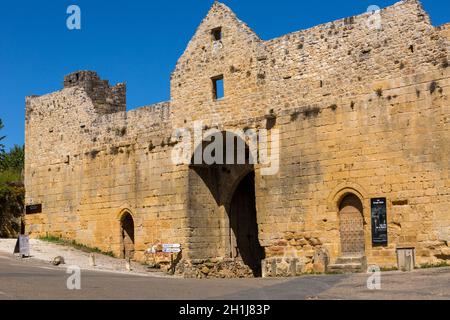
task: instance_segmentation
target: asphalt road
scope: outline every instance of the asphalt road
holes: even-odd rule
[[[144,299],[175,300],[185,299],[194,300],[212,299],[217,300],[227,299],[258,300],[274,300],[285,299],[294,300],[317,299],[441,299],[450,300],[450,268],[418,270],[411,273],[390,272],[381,274],[381,290],[369,290],[366,283],[368,276],[364,274],[352,275],[337,275],[309,276],[287,279],[225,279],[209,280],[162,278],[92,271],[81,271],[81,290],[67,290],[67,280],[71,275],[66,273],[67,266],[56,267],[44,262],[33,260],[21,260],[9,254],[0,253],[0,300],[17,299],[68,299],[82,300],[87,299],[98,300],[123,299],[140,300]]]

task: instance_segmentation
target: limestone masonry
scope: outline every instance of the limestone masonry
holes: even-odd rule
[[[72,240],[123,257],[162,267],[190,277],[283,276],[315,271],[363,270],[366,265],[395,266],[404,249],[411,250],[414,265],[450,261],[450,81],[449,56],[450,24],[435,28],[417,0],[406,0],[380,11],[381,29],[369,23],[377,13],[369,13],[332,22],[267,41],[262,40],[226,6],[216,2],[195,33],[171,75],[171,101],[126,111],[126,88],[124,84],[111,85],[92,71],[79,71],[65,77],[63,90],[54,93],[26,98],[26,205],[42,205],[42,212],[26,215],[26,230],[32,237],[55,236]],[[270,136],[279,131],[279,147],[271,140],[266,143],[274,160],[279,160],[279,170],[273,175],[260,174],[266,164],[180,164],[173,161],[173,151],[180,147],[180,139],[173,133],[179,128],[192,128],[201,121],[205,130],[216,129],[223,133],[239,130],[267,130]],[[161,252],[164,244],[181,244],[181,253],[175,254],[171,265],[170,254]],[[190,151],[207,149],[207,143],[200,143]],[[221,81],[224,85],[224,98],[219,97]]]

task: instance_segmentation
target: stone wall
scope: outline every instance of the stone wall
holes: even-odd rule
[[[439,27],[438,29],[441,33],[441,35],[448,39],[446,40],[449,41],[450,41],[450,22]]]
[[[343,19],[266,41],[262,40],[225,5],[216,2],[199,27],[176,66],[171,79],[171,101],[126,112],[124,85],[111,86],[92,72],[78,72],[66,77],[64,90],[44,96],[27,98],[26,127],[26,204],[42,203],[44,213],[27,217],[27,231],[34,236],[49,234],[72,239],[120,255],[120,217],[130,211],[135,221],[136,260],[146,261],[145,250],[156,243],[181,243],[183,250],[178,271],[195,276],[228,276],[227,268],[246,275],[239,261],[229,260],[233,245],[230,240],[229,206],[236,186],[245,174],[254,169],[259,240],[266,253],[262,271],[267,275],[288,275],[324,269],[318,258],[325,254],[331,263],[340,256],[339,205],[344,196],[353,193],[363,204],[365,244],[368,263],[395,266],[397,247],[416,247],[417,263],[433,263],[449,259],[450,207],[449,147],[450,137],[448,24],[435,29],[418,1],[408,0],[381,10],[381,30],[368,27],[369,14]],[[216,128],[222,132],[245,128],[279,130],[281,136],[279,153],[280,169],[276,175],[261,176],[262,166],[198,168],[173,163],[170,155],[179,142],[173,136],[175,128],[192,128],[195,121],[202,121],[204,128]],[[387,197],[389,246],[371,247],[370,198]],[[224,78],[225,98],[216,100],[213,95],[213,80],[219,76]],[[221,27],[222,40],[215,40],[212,30]]]
[[[78,86],[63,89],[59,92],[41,97],[27,98],[26,167],[27,203],[43,203],[43,214],[31,215],[27,217],[28,232],[35,236],[53,235],[76,240],[87,245],[98,247],[107,252],[112,251],[119,255],[120,239],[120,218],[122,213],[129,211],[135,219],[135,226],[137,259],[143,258],[144,250],[156,242],[172,242],[183,243],[184,213],[185,194],[183,187],[182,170],[178,170],[170,160],[170,103],[164,103],[126,112],[107,114],[100,113],[84,88]]]
[[[84,89],[95,106],[97,113],[102,114],[106,114],[120,112],[124,112],[126,109],[126,88],[125,84],[121,83],[111,87],[107,80],[101,80],[95,72],[89,71],[80,71],[67,75],[64,79],[64,88],[79,87]]]

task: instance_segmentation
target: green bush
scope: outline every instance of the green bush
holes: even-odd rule
[[[21,173],[23,169],[24,165],[24,147],[16,145],[7,153],[5,152],[0,153],[0,171],[12,171],[17,173]],[[16,177],[20,180],[21,180],[21,177]]]
[[[24,188],[22,174],[24,166],[24,147],[16,146],[8,152],[4,152],[4,146],[1,142],[5,137],[0,134],[0,237],[8,237],[6,238],[16,237],[20,233],[22,217],[24,212],[24,200],[25,190]],[[0,118],[0,132],[3,127],[3,123]]]
[[[421,269],[438,268],[446,267],[450,267],[450,265],[449,263],[445,261],[440,261],[442,262],[434,263],[429,263],[421,264],[420,267]]]
[[[16,172],[7,170],[7,171],[0,172],[0,237],[9,238],[17,237],[20,232],[21,226],[21,220],[24,210],[24,195],[25,191],[20,178],[21,175]]]

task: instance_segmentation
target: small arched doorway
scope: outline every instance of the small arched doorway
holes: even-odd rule
[[[262,273],[261,262],[265,257],[264,249],[260,244],[258,236],[258,229],[255,190],[255,174],[253,170],[242,179],[234,193],[231,201],[229,213],[230,225],[230,239],[232,251],[232,257],[240,259],[252,270],[255,277],[260,277]]]
[[[364,219],[363,216],[363,206],[359,198],[353,194],[349,194],[343,198],[339,206],[340,231],[341,245],[341,256],[361,256],[365,255]]]
[[[134,246],[135,242],[134,233],[134,222],[133,218],[129,212],[125,212],[121,218],[120,222],[121,226],[121,254],[122,258],[128,259],[128,258],[132,259],[134,256],[134,250],[135,252]]]

